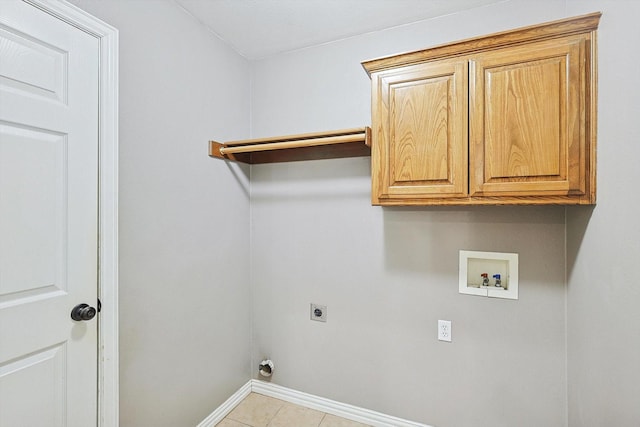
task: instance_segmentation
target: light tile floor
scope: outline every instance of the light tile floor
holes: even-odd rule
[[[321,412],[255,393],[250,393],[240,404],[230,412],[224,420],[217,424],[217,427],[370,427],[363,424]]]

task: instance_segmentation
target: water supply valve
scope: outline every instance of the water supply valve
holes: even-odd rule
[[[488,273],[482,273],[481,276],[483,278],[482,281],[482,286],[488,286],[489,284],[489,282]]]
[[[501,276],[500,274],[496,274],[492,276],[495,280],[495,286],[498,287],[502,287],[501,282]]]

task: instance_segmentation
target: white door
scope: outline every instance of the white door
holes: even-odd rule
[[[0,427],[18,427],[97,426],[97,317],[87,321],[73,321],[69,315],[76,304],[85,303],[95,307],[97,299],[98,151],[98,119],[99,45],[97,39],[33,6],[18,0],[0,0]]]

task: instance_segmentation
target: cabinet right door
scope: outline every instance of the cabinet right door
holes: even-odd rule
[[[541,200],[547,195],[550,199],[583,198],[589,191],[589,139],[586,133],[587,105],[588,41],[587,36],[580,35],[491,51],[474,56],[469,63],[470,118],[469,135],[469,191],[471,196],[490,197],[523,197],[535,196]]]

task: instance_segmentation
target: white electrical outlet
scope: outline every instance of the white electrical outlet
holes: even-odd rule
[[[451,342],[452,340],[451,325],[451,321],[442,320],[438,320],[438,340],[442,341]]]
[[[325,322],[327,321],[327,306],[312,303],[310,306],[310,316],[311,320]]]

